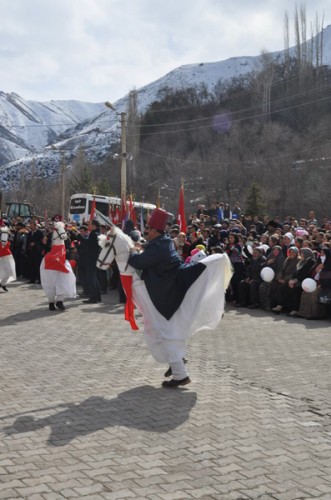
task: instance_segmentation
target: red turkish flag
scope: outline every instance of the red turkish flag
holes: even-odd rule
[[[183,184],[182,184],[180,192],[179,203],[178,213],[177,218],[178,224],[180,228],[180,232],[182,232],[186,233],[187,226],[186,223],[185,211],[184,196],[184,188]]]
[[[96,201],[94,196],[92,202],[91,206],[90,217],[90,221],[91,221],[95,218],[96,208]]]
[[[65,267],[66,255],[66,250],[64,245],[55,245],[51,248],[50,252],[45,255],[45,269],[50,270],[55,270],[60,272],[69,273],[70,271]]]
[[[4,247],[1,243],[0,246],[0,257],[4,257],[12,254],[10,248],[10,243],[11,242],[7,241],[5,246]]]
[[[123,288],[126,295],[125,314],[125,320],[129,321],[131,326],[132,331],[133,330],[139,330],[139,328],[136,323],[134,316],[134,305],[132,295],[132,283],[133,279],[132,275],[126,275],[120,274],[120,276]]]

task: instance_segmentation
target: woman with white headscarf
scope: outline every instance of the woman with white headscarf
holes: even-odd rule
[[[282,249],[284,257],[286,258],[288,254],[288,250],[290,247],[295,245],[295,240],[294,235],[290,232],[288,232],[283,235]]]

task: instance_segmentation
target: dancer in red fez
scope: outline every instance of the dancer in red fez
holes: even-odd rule
[[[15,262],[10,249],[9,232],[9,228],[5,226],[0,228],[0,286],[3,290],[7,292],[8,290],[6,286],[7,284],[16,280]]]
[[[145,227],[144,235],[148,243],[143,253],[135,253],[130,255],[129,264],[133,267],[142,271],[142,277],[150,297],[156,309],[165,319],[169,321],[181,305],[188,290],[205,270],[205,265],[199,264],[185,268],[175,249],[173,242],[165,230],[169,214],[163,209],[154,209],[148,222]],[[171,365],[164,376],[173,375],[173,380],[163,382],[163,387],[175,387],[188,384],[190,380],[185,361],[185,354],[186,346],[185,331],[171,332],[171,337],[150,339],[150,348],[154,356],[160,360],[167,362]]]
[[[43,289],[49,301],[49,310],[54,311],[57,309],[62,310],[66,310],[63,302],[64,298],[76,298],[76,277],[69,262],[66,258],[66,253],[65,242],[67,236],[61,216],[57,215],[52,218],[53,226],[52,245],[50,252],[45,255],[40,267],[41,283]]]
[[[107,235],[99,236],[99,243],[102,249],[97,260],[97,266],[102,269],[106,269],[115,257],[119,269],[122,283],[127,296],[125,311],[125,319],[129,321],[133,330],[139,329],[134,317],[134,305],[141,312],[144,326],[144,334],[150,353],[157,362],[170,364],[169,368],[164,374],[166,378],[172,375],[173,379],[163,381],[162,386],[166,388],[174,388],[185,385],[191,382],[185,362],[186,350],[186,343],[189,337],[199,331],[215,329],[221,320],[224,311],[225,293],[232,275],[231,262],[226,254],[218,254],[207,256],[197,262],[187,265],[183,264],[176,252],[172,241],[165,231],[168,215],[165,211],[157,208],[153,212],[145,227],[144,235],[148,243],[141,254],[135,249],[133,241],[118,228],[113,225]],[[141,278],[134,268],[142,271]]]

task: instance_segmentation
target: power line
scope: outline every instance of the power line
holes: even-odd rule
[[[272,156],[264,157],[261,159],[242,161],[236,161],[238,162],[232,160],[228,161],[220,159],[220,160],[213,162],[214,161],[195,160],[179,158],[168,156],[163,155],[150,151],[141,149],[140,151],[148,155],[162,159],[170,161],[175,161],[179,163],[188,164],[196,164],[208,166],[216,165],[220,165],[221,162],[229,166],[243,166],[246,162],[250,167],[253,160],[254,162],[254,166],[259,166],[258,164],[264,163],[267,161],[272,161],[276,159],[285,159],[293,156],[293,153],[277,154],[276,156]],[[312,151],[316,150],[322,146],[331,145],[331,139],[326,141],[321,144],[300,150],[300,153],[308,153]]]
[[[211,124],[209,124],[202,126],[168,130],[164,131],[158,131],[151,133],[145,132],[147,133],[132,134],[132,137],[139,136],[139,137],[149,135],[157,135],[172,134],[176,134],[180,132],[193,131],[210,128]],[[276,114],[306,106],[312,104],[329,100],[331,101],[331,96],[327,96],[319,99],[309,101],[291,106],[286,107],[270,111],[270,115]],[[266,116],[266,112],[261,112],[261,113],[245,117],[231,119],[231,124],[240,122],[254,120],[252,119],[262,118]],[[209,118],[199,119],[197,121],[205,120],[209,120],[213,117],[207,117]],[[184,122],[182,123],[194,123],[194,120],[190,121]],[[167,124],[168,125],[174,125],[177,123]],[[252,109],[258,109],[257,107]],[[241,111],[239,109],[238,113]]]

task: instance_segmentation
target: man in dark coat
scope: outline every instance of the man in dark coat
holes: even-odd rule
[[[175,249],[174,244],[170,237],[165,233],[165,229],[168,215],[164,210],[158,209],[154,209],[150,218],[146,225],[144,234],[148,243],[143,252],[139,254],[135,253],[130,256],[129,263],[132,267],[142,271],[142,278],[145,282],[146,287],[152,302],[159,313],[169,320],[179,307],[188,289],[204,270],[205,266],[199,263],[191,267],[182,267],[182,263]],[[168,370],[165,375],[166,376],[173,374],[174,378],[169,381],[164,381],[162,385],[165,387],[175,387],[188,384],[190,380],[185,364],[185,360],[182,358],[172,364],[172,370]]]
[[[88,228],[86,225],[82,225],[79,230],[79,232],[76,237],[77,242],[76,244],[78,256],[78,267],[77,272],[79,284],[82,286],[83,290],[80,296],[83,297],[88,297],[89,295],[88,291],[89,291],[87,276],[88,249],[88,236],[89,238]]]
[[[30,231],[27,235],[26,242],[26,249],[28,269],[28,274],[30,279],[29,283],[33,284],[36,283],[40,283],[40,267],[43,256],[42,254],[43,240],[44,234],[35,221],[30,221]]]
[[[18,279],[21,275],[22,276],[26,277],[26,243],[28,231],[26,229],[26,225],[22,222],[18,222],[15,227],[15,230],[13,234],[13,238],[11,244],[11,250],[15,261],[16,271],[16,275]]]
[[[98,237],[100,234],[100,223],[96,220],[92,220],[91,225],[91,230],[88,237],[87,242],[86,248],[87,252],[86,259],[86,280],[88,285],[88,289],[89,299],[83,301],[84,303],[93,304],[101,302],[101,296],[99,283],[97,277],[97,271],[96,264],[100,250],[98,242]]]

